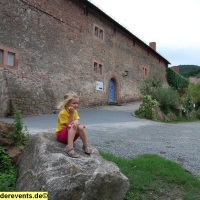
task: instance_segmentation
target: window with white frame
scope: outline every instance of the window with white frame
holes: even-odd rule
[[[15,70],[18,69],[18,59],[19,53],[18,51],[5,46],[0,45],[0,67],[4,67],[3,68]]]
[[[8,66],[12,66],[13,67],[14,66],[14,62],[15,54],[14,53],[8,52],[7,60],[7,64]]]

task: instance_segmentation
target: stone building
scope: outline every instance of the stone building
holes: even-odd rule
[[[153,42],[147,45],[137,37],[89,1],[85,0],[8,0],[0,0],[0,79],[1,83],[0,88],[0,115],[6,116],[12,114],[13,110],[13,105],[16,105],[23,115],[29,115],[50,113],[56,108],[56,104],[63,99],[65,93],[72,90],[76,92],[80,98],[80,108],[108,104],[109,102],[122,103],[133,101],[140,99],[140,94],[137,85],[142,79],[150,73],[156,72],[165,79],[165,70],[169,62],[156,51],[156,43]]]

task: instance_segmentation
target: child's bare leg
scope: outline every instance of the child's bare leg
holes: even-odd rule
[[[68,148],[73,148],[73,142],[76,132],[76,130],[72,128],[68,131],[68,146],[67,144]]]
[[[82,125],[79,125],[78,128],[78,132],[81,139],[83,143],[83,147],[85,151],[85,153],[89,153],[88,154],[92,153],[92,151],[88,145],[87,137],[86,134],[85,130]]]
[[[83,143],[83,145],[87,145],[88,144],[86,135],[85,130],[80,124],[78,127],[78,132],[81,139]]]
[[[74,151],[73,146],[73,142],[76,132],[78,131],[72,128],[68,131],[68,140],[67,149],[66,147],[68,155],[72,157],[75,157],[76,158],[80,156]]]

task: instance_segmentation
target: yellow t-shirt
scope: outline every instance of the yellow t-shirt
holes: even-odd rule
[[[66,128],[66,124],[68,123],[69,119],[69,113],[65,110],[67,109],[63,109],[63,111],[62,109],[58,115],[58,119],[57,123],[56,134],[62,130]],[[73,120],[80,120],[80,118],[78,114],[77,110],[75,110],[73,116]]]

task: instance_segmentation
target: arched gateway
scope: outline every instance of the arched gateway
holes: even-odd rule
[[[117,75],[111,75],[108,83],[108,102],[111,103],[116,103],[118,102],[119,94],[119,82],[116,76]]]

